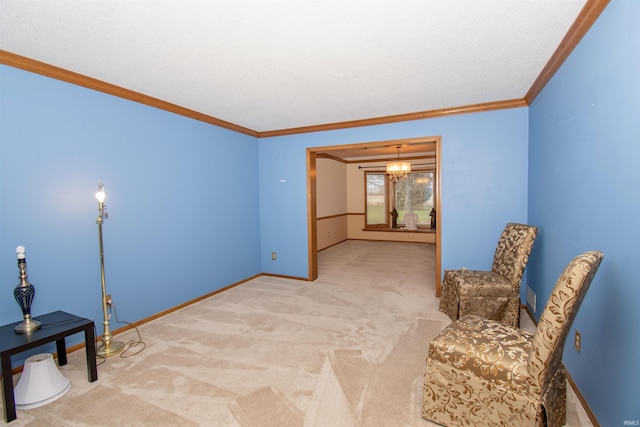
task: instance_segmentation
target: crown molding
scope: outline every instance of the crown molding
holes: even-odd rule
[[[258,137],[262,138],[307,133],[350,128],[386,124],[399,122],[425,119],[452,115],[472,113],[527,106],[527,103],[522,99],[509,100],[446,108],[426,111],[404,114],[357,120],[309,126],[262,132],[258,132]]]
[[[127,89],[87,76],[0,49],[0,64],[3,64],[87,88],[167,111],[207,123],[255,137],[259,136],[256,131],[210,116],[149,96]]]
[[[541,72],[524,98],[529,106],[531,104],[582,39],[609,3],[611,0],[588,0],[573,24],[561,42],[558,47]]]

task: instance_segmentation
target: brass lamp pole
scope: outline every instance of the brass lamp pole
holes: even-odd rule
[[[95,195],[98,202],[99,214],[97,219],[99,243],[101,275],[102,299],[103,318],[104,332],[101,339],[102,343],[102,347],[97,350],[97,355],[106,358],[122,353],[124,350],[124,343],[112,341],[112,337],[110,329],[108,312],[107,308],[110,303],[106,290],[104,260],[102,227],[104,220],[108,218],[108,213],[106,212],[105,195],[103,182],[99,179],[98,184],[98,190]]]

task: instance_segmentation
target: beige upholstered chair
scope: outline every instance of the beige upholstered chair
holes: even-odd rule
[[[603,257],[602,252],[590,251],[577,257],[571,261],[560,276],[549,298],[533,335],[515,328],[477,316],[469,315],[455,321],[430,343],[425,376],[422,415],[425,419],[448,426],[560,426],[566,423],[566,380],[561,361],[564,345],[572,322]]]
[[[505,227],[498,242],[494,256],[491,271],[469,270],[465,269],[445,271],[440,304],[440,310],[448,314],[453,321],[467,314],[473,314],[513,326],[519,326],[520,301],[520,288],[523,274],[538,231],[537,227],[509,222]]]

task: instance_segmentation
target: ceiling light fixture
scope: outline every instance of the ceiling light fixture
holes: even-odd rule
[[[401,145],[397,145],[396,147],[398,151],[398,157],[397,161],[391,162],[386,164],[386,172],[389,176],[390,179],[394,184],[401,180],[405,179],[410,171],[411,173],[411,162],[401,161],[399,155]]]

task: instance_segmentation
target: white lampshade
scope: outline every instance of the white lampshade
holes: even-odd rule
[[[70,381],[60,373],[54,360],[52,354],[46,353],[29,356],[25,361],[22,374],[14,390],[15,402],[16,409],[30,409],[38,407],[54,401],[66,394],[70,387]]]

